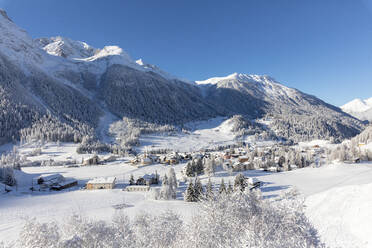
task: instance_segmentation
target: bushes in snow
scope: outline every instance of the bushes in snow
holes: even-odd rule
[[[199,209],[190,222],[185,222],[175,213],[168,211],[155,215],[144,213],[137,216],[131,221],[123,212],[117,212],[109,222],[85,219],[80,216],[74,216],[68,221],[62,225],[54,222],[48,223],[40,223],[35,220],[29,220],[23,228],[17,242],[14,246],[26,248],[43,247],[56,247],[60,248],[81,247],[160,247],[166,248],[179,247],[235,247],[280,248],[284,247],[299,248],[313,248],[324,247],[318,237],[317,233],[303,213],[302,204],[291,194],[283,196],[281,200],[273,201],[264,200],[255,192],[245,192],[234,194],[222,194],[210,200],[201,202],[194,206]]]

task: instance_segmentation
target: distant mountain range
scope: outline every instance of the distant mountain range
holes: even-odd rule
[[[79,141],[85,136],[100,136],[96,133],[113,116],[118,119],[125,117],[136,118],[155,123],[181,125],[190,121],[208,119],[217,116],[243,115],[252,119],[264,118],[271,121],[267,128],[275,132],[279,137],[296,140],[319,138],[332,138],[340,140],[354,136],[364,128],[364,123],[343,112],[339,108],[326,103],[315,97],[280,84],[270,77],[235,73],[225,77],[213,78],[203,81],[190,82],[181,80],[153,65],[148,64],[140,60],[132,60],[128,54],[118,46],[107,46],[102,49],[94,48],[85,43],[62,37],[32,39],[26,32],[13,23],[4,10],[0,10],[0,143],[29,136],[50,140]]]
[[[341,107],[342,110],[347,113],[361,120],[367,120],[371,122],[372,122],[372,98],[368,98],[370,99],[363,100],[359,99],[355,99],[349,102],[342,106]]]

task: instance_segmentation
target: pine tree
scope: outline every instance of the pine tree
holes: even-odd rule
[[[176,175],[174,170],[175,169],[171,167],[169,170],[168,175],[168,179],[171,192],[171,195],[172,199],[176,199],[177,189],[177,180]]]
[[[203,188],[203,187],[199,178],[197,176],[195,179],[194,189],[195,195],[198,200],[202,198],[204,193]]]
[[[197,175],[199,175],[203,173],[204,167],[201,159],[199,157],[196,161],[195,168],[195,170],[194,170]]]
[[[160,199],[167,200],[171,199],[172,198],[172,194],[170,185],[169,180],[167,176],[168,175],[164,175],[163,179],[162,180],[162,186],[160,192]]]
[[[214,174],[215,172],[215,161],[212,157],[212,159],[206,159],[204,166],[204,172],[208,174],[210,176]]]
[[[233,188],[230,181],[228,183],[227,193],[229,194],[233,193]]]
[[[188,202],[196,202],[197,200],[196,194],[195,196],[194,186],[191,180],[190,181],[188,185],[188,188],[187,188],[184,196],[184,200]]]
[[[195,173],[194,174],[194,169],[193,162],[188,162],[186,166],[186,170],[185,172],[186,176],[191,177],[193,177]]]
[[[221,183],[219,189],[219,193],[222,194],[227,192],[226,187],[224,181],[224,179],[221,179]]]
[[[206,188],[206,195],[207,199],[212,199],[214,198],[213,187],[212,183],[210,178],[209,178]]]

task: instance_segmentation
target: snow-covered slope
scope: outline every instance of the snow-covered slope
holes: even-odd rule
[[[343,111],[361,120],[365,120],[372,121],[372,98],[370,98],[365,100],[359,99],[355,99],[351,101],[340,107]]]
[[[349,117],[343,113],[340,109],[325,102],[311,95],[306,94],[298,90],[284,86],[268,76],[251,75],[234,73],[225,77],[217,77],[201,81],[195,81],[201,89],[206,100],[215,103],[224,103],[223,106],[229,113],[244,114],[254,118],[260,118],[264,116],[274,120],[271,125],[275,132],[280,136],[297,141],[309,139],[321,139],[333,137],[340,140],[346,137],[352,137],[359,133],[362,128],[359,121]]]
[[[277,82],[272,78],[268,76],[242,74],[240,73],[234,73],[225,77],[216,77],[212,78],[202,81],[196,81],[197,84],[202,85],[215,85],[220,88],[232,88],[236,89],[240,91],[245,91],[254,93],[258,96],[264,96],[268,98],[282,100],[286,98],[290,98],[296,95],[297,91],[295,89],[289,88]]]
[[[35,40],[38,45],[49,54],[66,58],[75,59],[92,57],[100,51],[92,47],[87,44],[88,43],[78,41],[74,41],[65,37],[57,36],[58,37],[46,38],[40,38]]]
[[[29,126],[48,112],[55,120],[72,125],[80,130],[96,129],[102,114],[109,116],[113,114],[120,118],[125,116],[158,123],[183,124],[187,122],[237,114],[246,115],[252,119],[274,114],[283,116],[296,114],[298,118],[295,122],[312,115],[321,115],[325,119],[321,127],[309,124],[309,133],[315,133],[313,128],[322,130],[321,135],[312,138],[336,137],[341,139],[355,135],[362,129],[362,124],[346,115],[337,108],[327,104],[317,98],[284,86],[267,76],[249,75],[236,73],[222,78],[215,78],[194,84],[180,80],[155,66],[139,60],[135,61],[119,46],[106,46],[100,50],[85,43],[62,37],[34,39],[10,20],[4,11],[0,12],[0,77],[4,79],[0,83],[0,94],[7,102],[0,111],[0,133],[6,142],[13,137],[17,138],[21,129]],[[308,135],[308,131],[302,128],[304,135]],[[17,126],[9,123],[22,123]],[[9,114],[8,109],[15,110]],[[0,135],[0,143],[4,142]],[[301,130],[299,126],[294,130]]]

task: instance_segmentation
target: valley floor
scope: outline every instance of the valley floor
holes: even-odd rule
[[[40,221],[62,221],[74,214],[78,214],[91,218],[109,220],[116,211],[117,206],[125,205],[124,212],[131,217],[144,211],[156,214],[169,209],[179,214],[185,221],[189,221],[197,209],[197,204],[183,202],[183,195],[187,185],[183,180],[181,171],[185,164],[180,164],[173,166],[180,183],[176,200],[166,201],[160,201],[152,200],[146,193],[138,192],[127,192],[122,190],[128,183],[131,173],[136,178],[145,174],[157,173],[162,176],[168,171],[169,166],[158,164],[137,168],[128,163],[129,158],[123,158],[105,165],[74,167],[54,166],[32,167],[24,167],[16,176],[24,184],[19,184],[16,191],[5,193],[3,189],[0,190],[0,240],[8,242],[16,239],[21,228],[26,218],[36,218]],[[262,191],[264,197],[273,199],[290,188],[296,188],[304,197],[306,214],[319,232],[322,239],[329,247],[372,247],[372,216],[370,212],[372,206],[372,163],[360,164],[336,164],[324,165],[318,168],[309,167],[286,172],[274,173],[252,170],[243,172],[247,177],[255,177],[263,182]],[[59,173],[66,178],[74,178],[78,180],[78,186],[58,192],[42,192],[29,190],[32,184],[32,179],[42,174]],[[76,144],[61,144],[60,146],[48,145],[44,148],[41,155],[28,158],[34,160],[52,158],[56,161],[64,161],[71,159],[79,161],[90,156],[76,154]],[[117,179],[116,189],[110,190],[86,190],[82,189],[88,180],[97,177],[108,177],[114,175]],[[237,172],[230,173],[219,169],[211,179],[216,191],[217,191],[222,178],[227,183],[232,183]],[[22,154],[30,152],[32,148],[23,148],[18,151]],[[203,184],[207,183],[208,177],[204,175],[200,177]]]
[[[29,192],[27,183],[19,186],[17,192],[2,193],[0,197],[0,239],[6,241],[14,240],[23,224],[25,218],[36,217],[39,221],[63,220],[75,213],[92,218],[109,220],[115,212],[115,206],[126,203],[125,211],[129,216],[133,216],[143,211],[148,211],[152,213],[159,213],[168,209],[175,211],[187,221],[197,209],[195,204],[183,202],[182,195],[187,185],[181,181],[177,200],[169,201],[157,201],[149,199],[145,193],[139,193],[122,191],[124,184],[128,182],[130,175],[140,176],[157,172],[161,175],[168,171],[168,166],[158,164],[140,168],[119,161],[108,165],[71,168],[61,167],[33,167],[23,168],[23,172],[19,173],[18,177],[26,177],[31,183],[31,179],[41,174],[48,173],[60,173],[64,176],[78,179],[79,185],[72,189],[60,192]],[[264,182],[262,192],[265,197],[275,197],[291,187],[296,187],[305,198],[306,212],[311,221],[319,231],[323,241],[331,247],[370,247],[372,243],[372,217],[369,213],[372,208],[372,164],[334,164],[315,168],[308,168],[279,173],[271,173],[259,171],[245,171],[245,176],[253,176]],[[88,180],[97,176],[116,176],[118,181],[117,187],[112,190],[86,190],[80,189]],[[236,173],[230,174],[224,171],[218,171],[212,180],[217,188],[223,177],[225,182],[232,181]],[[180,172],[184,164],[174,166],[178,179],[182,178]],[[202,183],[207,184],[207,176],[201,176]]]

